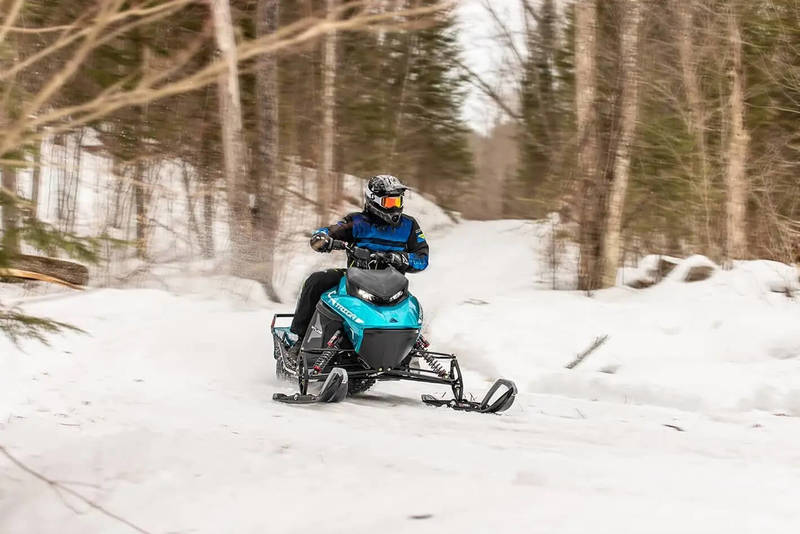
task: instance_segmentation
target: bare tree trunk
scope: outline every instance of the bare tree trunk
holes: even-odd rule
[[[228,202],[230,239],[232,250],[234,273],[239,272],[248,260],[245,256],[245,245],[249,240],[247,220],[248,202],[247,194],[245,150],[238,71],[238,58],[230,5],[228,0],[211,0],[213,21],[217,46],[227,69],[219,76],[218,89],[223,150]]]
[[[255,199],[252,217],[255,238],[253,242],[258,248],[259,260],[258,265],[259,272],[257,278],[261,283],[270,298],[276,302],[281,301],[273,285],[275,239],[278,231],[280,203],[278,182],[279,178],[278,83],[277,74],[277,59],[275,55],[261,55],[256,63],[256,118],[257,138],[256,155],[253,164],[253,176]],[[279,6],[278,0],[259,0],[256,9],[256,30],[258,38],[274,33],[278,28]]]
[[[35,219],[38,217],[38,208],[41,185],[41,142],[39,142],[33,151],[34,163],[33,161],[32,183],[31,206],[31,217]]]
[[[323,93],[322,98],[323,118],[321,147],[322,153],[318,182],[319,220],[320,225],[327,224],[328,211],[332,206],[336,180],[333,171],[335,120],[334,116],[335,106],[336,52],[337,37],[335,32],[330,32],[325,36],[323,66]],[[328,16],[333,16],[338,0],[326,0]]]
[[[695,53],[693,38],[694,34],[692,20],[694,1],[674,0],[680,28],[678,43],[683,84],[689,107],[689,120],[688,129],[695,139],[697,154],[696,171],[700,179],[703,207],[704,237],[706,250],[711,250],[712,245],[711,230],[710,183],[709,157],[707,145],[706,123],[707,119],[703,101],[700,83],[697,72],[698,60]]]
[[[396,159],[398,142],[400,138],[403,124],[403,118],[405,111],[408,80],[410,74],[410,70],[415,39],[415,34],[412,32],[408,32],[403,37],[406,43],[406,47],[403,56],[403,63],[402,68],[397,72],[403,72],[403,76],[393,115],[394,124],[392,130],[391,146],[389,152],[388,169],[392,169]]]
[[[146,166],[140,159],[136,163],[134,168],[133,187],[135,210],[136,244],[137,256],[141,259],[146,258],[147,248],[147,212],[146,208],[147,204],[147,194],[145,190],[145,180]]]
[[[416,34],[413,32],[405,32],[402,37],[405,45],[402,55],[402,63],[397,70],[398,73],[402,72],[402,80],[399,85],[399,90],[393,99],[396,103],[391,113],[390,118],[393,122],[391,129],[391,142],[388,156],[387,167],[389,173],[394,166],[396,161],[398,143],[401,135],[404,114],[406,110],[407,90],[412,62],[413,51],[416,45]],[[391,10],[398,11],[406,8],[407,0],[395,0],[390,7]],[[387,51],[382,53],[391,53]]]
[[[202,253],[205,258],[213,258],[215,254],[214,225],[215,220],[214,189],[214,180],[212,175],[206,172],[203,176],[203,213],[203,236]]]
[[[2,227],[3,233],[1,243],[4,255],[13,256],[19,254],[20,250],[20,240],[18,230],[18,208],[11,198],[10,202],[2,206]],[[7,165],[2,168],[2,186],[8,195],[16,195],[17,191],[17,171],[15,167],[11,165]],[[18,159],[18,154],[6,154],[4,158],[11,159]]]
[[[597,8],[595,0],[579,0],[575,5],[576,14],[575,27],[575,66],[577,161],[576,176],[579,196],[578,201],[580,224],[579,245],[580,243],[579,288],[589,290],[595,288],[598,282],[596,278],[598,250],[598,244],[600,236],[599,217],[596,195],[598,175],[598,154],[597,121],[595,105],[596,93],[596,52],[597,30]]]
[[[67,193],[68,204],[69,206],[68,212],[67,231],[74,232],[75,228],[79,203],[82,158],[83,154],[83,141],[85,134],[85,129],[81,128],[78,132],[75,139],[75,145],[69,178],[69,189]]]
[[[732,9],[728,16],[728,34],[732,57],[732,62],[730,70],[731,90],[729,103],[731,124],[727,158],[726,183],[727,194],[726,205],[726,255],[727,259],[742,258],[747,254],[746,222],[746,206],[748,191],[745,168],[749,142],[749,136],[744,124],[744,101],[742,55],[742,39],[736,16]]]
[[[188,241],[191,246],[192,242],[191,235],[192,231],[195,235],[201,250],[203,247],[202,236],[195,212],[195,204],[191,189],[191,181],[187,164],[183,161],[182,166],[182,177],[186,198],[187,214],[189,230],[190,235]]]
[[[620,133],[614,156],[613,176],[611,183],[605,233],[603,241],[603,274],[602,283],[605,288],[615,285],[621,253],[621,225],[630,173],[631,148],[634,137],[638,113],[639,95],[638,47],[641,9],[639,0],[624,0],[624,9],[621,39],[621,120]]]
[[[203,218],[202,223],[203,233],[201,249],[203,257],[209,259],[214,257],[215,253],[214,229],[215,207],[215,177],[211,170],[212,138],[210,126],[207,123],[204,127],[201,143],[202,147],[201,158],[202,165],[200,170],[202,203],[202,212]]]

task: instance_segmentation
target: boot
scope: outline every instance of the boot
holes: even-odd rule
[[[302,338],[300,338],[288,349],[287,354],[287,362],[289,366],[296,370],[298,366],[298,359],[300,351],[302,344]]]

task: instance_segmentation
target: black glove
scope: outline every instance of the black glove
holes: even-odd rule
[[[409,265],[408,254],[405,252],[390,252],[385,255],[386,262],[388,263],[396,269],[402,272],[408,269]]]
[[[310,245],[315,251],[320,252],[330,252],[332,249],[333,240],[328,234],[320,232],[313,234],[310,240]]]

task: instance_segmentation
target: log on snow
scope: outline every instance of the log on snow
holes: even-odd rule
[[[69,261],[39,256],[25,255],[17,255],[10,259],[8,263],[8,269],[29,273],[33,273],[66,282],[71,285],[84,286],[88,284],[89,278],[89,272],[87,267],[81,264]]]
[[[5,277],[42,281],[66,286],[73,289],[84,290],[83,286],[78,285],[53,277],[39,273],[9,268],[0,268],[0,278]]]

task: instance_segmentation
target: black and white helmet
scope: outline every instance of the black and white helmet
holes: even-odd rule
[[[403,194],[408,188],[399,181],[395,176],[386,174],[373,176],[366,185],[364,193],[365,197],[365,212],[370,213],[390,225],[395,226],[400,225],[403,208]]]

